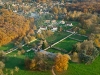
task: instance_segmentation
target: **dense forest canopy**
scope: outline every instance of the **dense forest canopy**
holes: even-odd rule
[[[2,9],[1,11],[0,9],[0,46],[3,45],[7,44],[8,43],[16,38],[20,36],[20,37],[24,36],[29,29],[29,21],[22,16],[16,14],[11,11],[6,9]]]

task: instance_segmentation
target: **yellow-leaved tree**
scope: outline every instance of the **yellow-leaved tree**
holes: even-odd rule
[[[58,53],[56,56],[55,60],[55,64],[54,67],[56,71],[62,71],[67,70],[68,66],[68,61],[71,60],[70,56],[68,54],[64,54]]]
[[[100,48],[100,41],[97,37],[94,41],[95,45]]]

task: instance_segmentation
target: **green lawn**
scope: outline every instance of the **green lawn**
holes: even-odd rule
[[[72,35],[71,38],[79,39],[80,40],[85,40],[89,38],[87,37],[86,37],[75,34],[76,35]]]
[[[76,21],[67,21],[70,22],[74,25],[72,26],[76,26],[80,23]]]
[[[46,38],[46,40],[47,40],[49,44],[55,43],[56,42],[69,35],[71,34],[67,32],[56,32],[51,36]]]
[[[59,48],[64,49],[69,52],[72,50],[74,43],[75,45],[78,41],[70,39],[71,38],[68,38],[59,43],[54,46],[54,47],[58,47]],[[51,49],[46,50],[50,52],[57,53],[59,52],[64,53],[55,49],[49,48]]]
[[[8,74],[11,69],[14,69],[15,66],[18,66],[20,69],[18,73],[15,72],[14,75],[52,75],[51,72],[52,71],[47,71],[43,72],[39,71],[32,71],[26,70],[24,66],[25,66],[24,63],[25,56],[26,57],[33,58],[35,54],[33,53],[35,52],[31,51],[27,53],[26,53],[23,55],[18,56],[18,54],[15,58],[14,55],[18,52],[16,51],[14,52],[13,52],[7,55],[7,57],[10,59],[5,63],[6,65],[7,70],[8,68]],[[87,65],[80,63],[82,64],[78,64],[70,62],[69,61],[69,66],[67,71],[61,72],[57,72],[57,75],[100,75],[100,66],[99,68],[100,64],[99,61],[100,63],[100,56],[91,64]],[[69,38],[67,38],[67,39],[56,45],[54,45],[65,49],[70,51],[72,49],[72,45],[78,42]],[[50,49],[47,51],[51,50],[49,51],[52,52],[57,53],[58,51],[51,49]]]
[[[11,70],[16,66],[18,66],[20,69],[18,73],[15,72],[14,75],[52,75],[51,72],[52,71],[44,71],[46,72],[38,71],[29,71],[25,69],[24,64],[24,58],[28,56],[29,57],[33,58],[34,56],[33,57],[34,53],[34,52],[31,51],[31,52],[26,53],[25,55],[21,55],[16,57],[12,56],[17,52],[14,52],[8,55],[9,59],[6,63],[6,68],[8,69],[8,73],[7,71],[8,74],[10,70]],[[92,64],[87,65],[80,63],[82,64],[78,64],[70,62],[69,65],[68,70],[63,72],[56,72],[57,75],[100,75],[100,66],[99,68],[100,64],[99,61],[100,63],[100,56],[98,57],[97,58]]]
[[[87,65],[83,64],[69,63],[69,65],[68,70],[62,73],[57,73],[57,75],[100,75],[100,66],[99,68],[100,64],[99,61],[100,63],[100,56],[98,57],[97,57],[95,61],[91,64]]]
[[[9,71],[5,71],[4,69],[5,73],[9,73],[8,75],[10,75],[10,71],[10,70],[14,70],[15,65],[16,66],[20,68],[19,72],[17,74],[15,71],[14,75],[51,75],[51,71],[46,71],[44,72],[40,71],[42,72],[38,71],[29,71],[25,69],[25,65],[24,64],[25,62],[24,61],[26,57],[28,57],[32,59],[33,58],[34,58],[35,53],[32,51],[29,52],[24,54],[25,55],[17,55],[17,51],[15,51],[7,55],[8,59],[9,60],[5,62],[5,65],[8,70]],[[16,53],[17,56],[16,57],[14,56]]]
[[[14,47],[14,43],[12,42],[8,44],[0,47],[0,50],[8,50]]]
[[[27,49],[33,48],[31,46],[27,45],[23,46],[24,51],[25,50],[29,50]]]
[[[80,22],[72,21],[66,21],[72,23],[74,25],[72,27],[70,26],[65,26],[65,24],[59,24],[60,27],[61,25],[64,30],[68,30],[74,27],[76,27],[79,23]]]
[[[62,53],[62,52],[51,48],[46,51],[54,53],[60,53],[58,52]]]
[[[67,50],[68,52],[72,50],[74,43],[75,45],[78,41],[73,40],[69,38],[66,39],[54,46],[55,47],[57,47]]]

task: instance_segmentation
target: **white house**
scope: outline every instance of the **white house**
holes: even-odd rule
[[[39,28],[37,32],[37,33],[41,33],[43,30],[47,30],[47,27],[43,26]]]
[[[17,12],[17,10],[12,11],[15,12]]]
[[[62,20],[61,22],[60,20],[60,24],[65,24],[65,21]]]
[[[46,26],[42,26],[41,25],[40,30],[47,30],[47,26],[45,27]]]
[[[66,26],[73,26],[73,24],[71,23],[66,23]]]
[[[57,31],[58,28],[56,27],[52,27],[51,31],[53,32]]]

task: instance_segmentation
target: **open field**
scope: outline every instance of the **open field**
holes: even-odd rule
[[[88,39],[88,37],[80,36],[82,35],[74,34],[76,35],[72,35],[71,38],[74,38],[79,40],[83,40],[83,41],[87,39]]]
[[[24,61],[26,57],[31,58],[31,60],[34,56],[35,55],[33,51],[31,51],[22,55],[17,55],[17,51],[15,51],[7,55],[8,59],[9,60],[5,62],[6,66],[6,68],[9,70],[6,72],[6,69],[5,72],[6,73],[9,73],[7,74],[10,75],[10,70],[14,69],[12,70],[14,70],[15,65],[16,66],[20,68],[19,72],[18,73],[14,72],[14,75],[51,75],[51,71],[46,71],[44,72],[40,71],[42,72],[38,71],[29,71],[25,69],[25,65],[24,64],[25,62]],[[15,57],[15,55],[16,55],[16,56]]]
[[[71,38],[68,38],[66,39],[54,46],[54,47],[58,47],[59,48],[64,49],[69,52],[72,50],[74,43],[75,45],[78,41],[70,39]],[[48,49],[47,51],[55,53],[57,52],[61,52],[54,49]]]
[[[15,71],[14,75],[52,75],[51,72],[52,71],[44,71],[46,72],[38,71],[29,71],[25,69],[24,65],[24,61],[25,57],[33,58],[34,56],[33,57],[34,53],[32,50],[31,52],[29,52],[24,55],[22,55],[15,57],[13,56],[17,53],[16,52],[12,52],[12,53],[8,55],[9,59],[5,64],[6,64],[6,68],[9,70],[6,72],[10,73],[10,69],[11,70],[16,66],[18,66],[20,69],[18,73],[16,72]],[[87,65],[80,63],[82,64],[78,64],[70,62],[69,65],[68,70],[63,72],[57,72],[57,75],[100,75],[100,69],[99,65],[100,67],[99,61],[100,63],[100,56],[98,57],[97,57],[95,61],[91,64]]]
[[[14,43],[12,42],[8,44],[0,47],[0,50],[8,50],[14,47]]]
[[[67,21],[73,24],[73,26],[77,26],[79,23],[80,22],[74,21]]]
[[[69,63],[69,65],[68,70],[62,73],[57,73],[57,75],[100,75],[100,66],[99,68],[100,64],[99,61],[100,63],[100,56],[98,57],[97,57],[95,61],[91,64],[87,65],[83,64]]]
[[[62,52],[51,48],[46,51],[54,53],[60,53],[58,52],[62,53]]]
[[[61,25],[64,30],[68,30],[72,28],[77,26],[79,23],[80,22],[73,21],[69,21],[67,22],[72,23],[73,26],[65,26],[65,24],[59,24],[60,27]]]
[[[69,35],[71,33],[65,32],[56,32],[51,36],[46,38],[47,42],[50,44],[55,43],[56,42]]]

